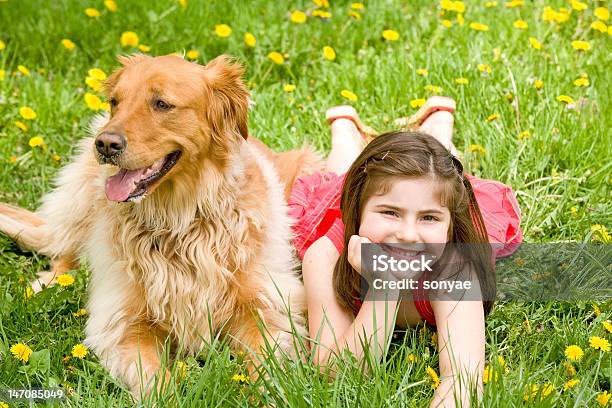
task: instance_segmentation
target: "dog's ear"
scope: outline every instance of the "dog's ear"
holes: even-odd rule
[[[248,103],[249,93],[242,79],[244,72],[243,66],[224,55],[222,55],[211,61],[205,68],[205,79],[213,100],[209,101],[207,108],[208,120],[216,134],[223,134],[227,131],[236,132],[246,140],[248,136]]]
[[[117,60],[122,66],[114,71],[103,83],[103,89],[107,97],[118,81],[120,76],[126,67],[132,64],[140,62],[145,60],[151,58],[151,57],[144,54],[136,53],[131,55],[121,55],[117,56]]]

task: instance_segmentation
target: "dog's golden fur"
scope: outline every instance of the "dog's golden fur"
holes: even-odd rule
[[[36,214],[9,205],[0,205],[0,229],[25,247],[52,257],[56,274],[74,267],[77,257],[86,260],[91,270],[86,341],[111,373],[125,382],[137,398],[156,374],[168,375],[160,370],[159,347],[168,339],[193,354],[217,332],[227,334],[233,347],[258,353],[265,341],[257,324],[263,323],[268,336],[280,349],[291,351],[291,318],[298,334],[305,334],[303,287],[297,275],[290,240],[290,220],[287,216],[286,198],[296,177],[320,169],[320,157],[307,148],[278,154],[247,134],[248,93],[242,82],[242,67],[221,56],[204,67],[171,55],[154,58],[140,55],[120,58],[123,67],[110,76],[107,83],[108,98],[113,101],[111,117],[99,119],[94,136],[110,132],[124,135],[128,145],[121,155],[112,157],[110,167],[99,164],[107,160],[94,148],[95,137],[82,139],[75,159],[60,171],[56,188],[43,197],[43,205]],[[107,197],[110,178],[119,171],[133,171],[153,165],[174,151],[181,151],[180,159],[161,180],[149,186],[146,197],[138,202],[112,202]],[[162,97],[173,109],[160,111],[153,106]]]

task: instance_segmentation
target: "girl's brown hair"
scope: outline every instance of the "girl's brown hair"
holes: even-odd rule
[[[353,163],[346,176],[341,199],[342,218],[345,228],[343,250],[335,266],[333,278],[333,284],[337,299],[342,306],[356,314],[359,306],[360,276],[348,262],[347,250],[349,240],[352,235],[358,235],[362,213],[366,203],[371,196],[387,193],[394,177],[407,177],[412,178],[429,177],[435,182],[440,182],[442,204],[448,208],[451,216],[448,239],[449,243],[482,244],[480,245],[467,245],[464,250],[469,252],[466,257],[473,263],[474,270],[480,283],[485,315],[489,312],[493,304],[495,289],[494,265],[483,219],[474,195],[471,184],[463,172],[463,165],[443,145],[430,135],[417,132],[390,132],[379,136],[369,143]]]

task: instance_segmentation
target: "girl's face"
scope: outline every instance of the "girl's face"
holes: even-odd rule
[[[426,245],[430,244],[442,244],[447,243],[451,217],[449,209],[441,204],[437,186],[430,178],[414,178],[396,177],[391,182],[389,191],[383,195],[372,195],[366,203],[361,216],[359,235],[367,238],[374,243],[415,244],[409,246],[419,251],[425,251],[433,255],[440,256],[445,245]]]

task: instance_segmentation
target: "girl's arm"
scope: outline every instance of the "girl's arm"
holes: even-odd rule
[[[470,400],[471,390],[476,389],[479,400],[482,395],[482,376],[485,360],[485,340],[484,309],[481,301],[431,301],[436,321],[439,355],[439,361],[441,382],[434,394],[430,407],[441,407],[470,406]]]
[[[340,255],[331,241],[326,237],[322,237],[310,246],[304,255],[302,270],[306,293],[308,312],[309,333],[312,340],[312,350],[314,354],[314,362],[324,367],[333,355],[338,355],[344,350],[350,350],[359,360],[364,354],[363,343],[368,343],[370,352],[378,360],[386,343],[391,336],[395,321],[397,300],[377,301],[365,300],[357,316],[353,317],[352,313],[341,307],[336,298],[333,286],[333,273],[335,265]],[[398,299],[397,294],[389,294],[390,299]]]

